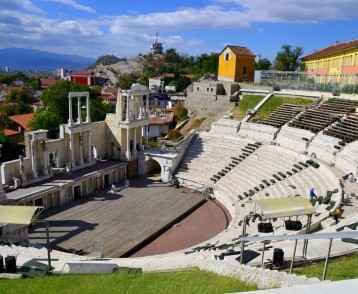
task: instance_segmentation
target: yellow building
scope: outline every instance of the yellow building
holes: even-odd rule
[[[248,48],[244,47],[227,45],[222,51],[219,56],[218,77],[218,81],[234,81],[238,82],[247,81],[254,81],[255,56]]]
[[[310,74],[314,75],[320,79],[320,82],[339,82],[352,83],[356,81],[356,75],[358,75],[358,40],[336,44],[320,50],[306,56],[302,59],[305,66],[305,71]]]

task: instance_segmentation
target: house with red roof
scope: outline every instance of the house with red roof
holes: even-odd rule
[[[46,89],[54,85],[58,82],[58,79],[52,78],[44,78],[40,79],[41,90],[42,89]]]
[[[34,117],[34,113],[27,113],[29,114],[24,114],[9,116],[10,124],[9,128],[4,129],[4,135],[17,142],[21,142],[23,140],[23,136],[26,131],[30,131],[31,130],[30,123]]]
[[[150,115],[149,120],[148,130],[148,134],[149,138],[155,138],[167,135],[169,131],[175,124],[174,117],[175,117],[174,112],[170,111],[165,111],[167,112],[163,112]]]
[[[82,71],[77,71],[70,74],[70,81],[77,84],[87,86],[93,86],[96,84],[96,80],[94,71],[90,70],[80,70]]]

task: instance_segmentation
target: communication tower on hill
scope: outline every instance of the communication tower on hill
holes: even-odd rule
[[[153,43],[151,49],[152,54],[161,54],[159,55],[163,54],[163,45],[160,41],[159,43],[159,37],[157,32],[156,35],[154,42],[153,40]]]

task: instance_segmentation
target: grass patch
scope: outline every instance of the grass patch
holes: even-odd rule
[[[295,97],[274,96],[266,102],[260,109],[254,117],[253,120],[261,120],[266,118],[274,111],[280,106],[283,104],[289,104],[300,105],[304,106],[311,105],[314,101],[311,99]]]
[[[265,96],[253,95],[244,95],[242,99],[240,100],[239,105],[234,107],[232,110],[232,112],[234,119],[238,119],[239,120],[244,118],[248,110],[253,109],[264,97]]]
[[[358,254],[353,254],[355,255],[345,256],[330,260],[328,266],[327,275],[326,279],[336,281],[342,280],[353,279],[358,278]],[[294,269],[294,273],[300,275],[305,275],[308,277],[314,277],[321,278],[322,276],[324,266],[324,262],[321,262],[309,265]]]
[[[69,275],[19,280],[4,280],[0,281],[0,292],[5,294],[53,294],[61,293],[70,294],[95,294],[124,293],[129,294],[134,293],[139,294],[143,293],[147,294],[174,293],[179,294],[202,293],[206,294],[217,293],[223,293],[245,291],[256,290],[256,286],[248,285],[236,279],[222,276],[207,272],[194,269],[185,271],[162,273],[151,273],[135,274],[126,272],[106,275]]]

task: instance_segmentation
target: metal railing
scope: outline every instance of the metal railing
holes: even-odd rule
[[[327,252],[325,259],[324,269],[322,275],[322,280],[325,280],[326,278],[328,266],[331,255],[332,244],[334,239],[358,239],[358,231],[353,231],[351,232],[344,232],[322,233],[292,235],[268,236],[259,237],[261,236],[253,236],[241,237],[240,239],[243,245],[246,242],[263,242],[264,244],[262,253],[261,266],[264,267],[264,256],[267,242],[272,241],[295,241],[292,258],[291,259],[290,268],[289,272],[292,273],[293,265],[294,265],[297,246],[298,241],[302,241],[306,242],[308,240],[329,240],[329,244]],[[244,251],[243,250],[241,254],[242,256]]]
[[[277,85],[283,88],[301,90],[305,90],[325,92],[329,92],[338,91],[343,93],[354,94],[354,93],[358,94],[358,74],[353,73],[351,74],[321,74],[305,72],[294,72],[274,71],[270,70],[268,71],[257,71],[256,75],[257,77],[255,83],[264,86],[273,86]]]

